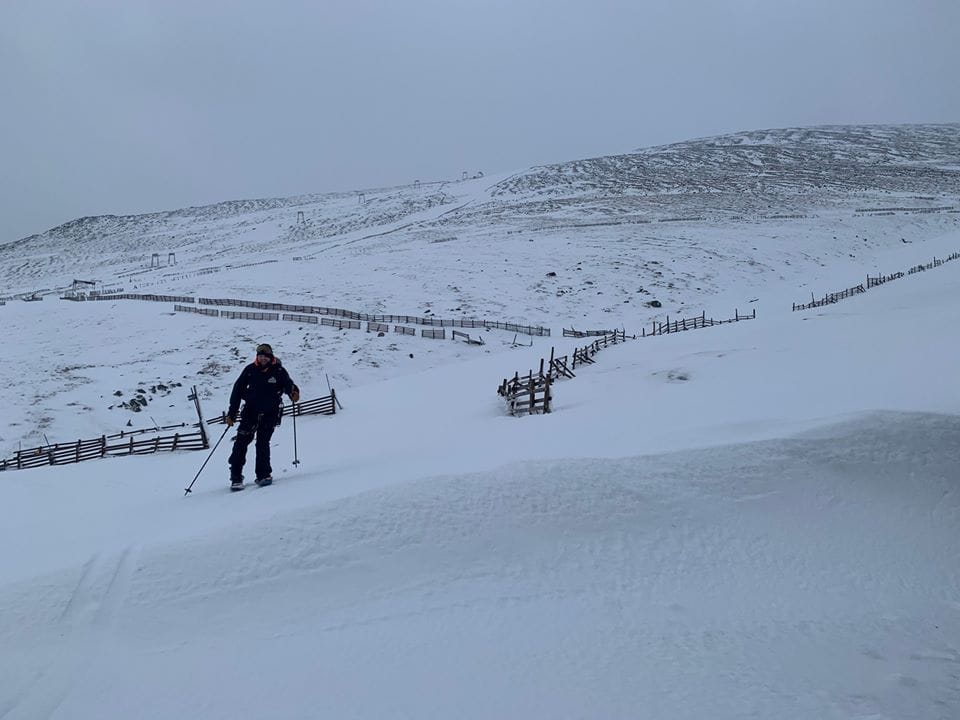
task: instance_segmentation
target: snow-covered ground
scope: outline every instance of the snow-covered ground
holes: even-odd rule
[[[0,309],[9,360],[0,365],[0,456],[31,445],[192,419],[186,389],[198,384],[208,416],[224,408],[230,385],[258,341],[270,341],[308,398],[326,394],[328,375],[345,407],[338,415],[297,420],[299,467],[293,467],[292,425],[287,418],[274,437],[275,486],[228,493],[225,439],[187,498],[183,492],[207,453],[141,456],[0,474],[0,718],[447,718],[954,718],[960,716],[960,387],[956,375],[960,305],[960,260],[901,279],[835,305],[794,314],[789,305],[960,250],[957,213],[869,214],[852,197],[804,218],[672,223],[663,243],[584,226],[504,236],[490,219],[465,221],[456,239],[401,233],[372,238],[382,220],[359,214],[360,236],[335,233],[312,261],[271,256],[285,229],[252,244],[235,228],[213,241],[234,266],[274,258],[277,262],[211,273],[178,252],[179,275],[133,291],[300,302],[374,312],[530,321],[552,327],[553,336],[517,347],[513,333],[484,331],[485,346],[284,323],[227,320],[173,313],[170,303],[8,300]],[[503,378],[586,342],[561,337],[560,327],[624,327],[629,334],[666,315],[732,316],[757,308],[755,320],[607,347],[573,379],[556,382],[553,414],[510,418],[494,389]],[[1,275],[24,292],[62,286],[70,267],[23,241],[0,257]],[[141,389],[151,402],[138,414],[119,405]],[[78,249],[75,272],[106,268]],[[126,252],[106,234],[97,253]],[[957,195],[923,203],[956,206]]]

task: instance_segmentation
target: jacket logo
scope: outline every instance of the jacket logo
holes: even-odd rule
[[[272,377],[270,377],[267,382],[270,383],[275,384],[276,382],[276,378]]]

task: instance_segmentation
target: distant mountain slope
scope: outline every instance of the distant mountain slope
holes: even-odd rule
[[[504,180],[491,189],[491,202],[483,208],[474,207],[462,216],[466,223],[476,222],[476,214],[496,215],[529,228],[531,215],[540,223],[571,221],[580,223],[680,219],[741,220],[760,215],[805,213],[862,201],[873,202],[877,195],[912,195],[922,202],[956,201],[960,191],[960,124],[915,126],[833,127],[755,131],[689,141],[625,154],[573,161],[531,169]]]
[[[676,241],[712,259],[745,262],[756,244],[747,237],[781,237],[781,230],[758,229],[757,223],[779,223],[822,214],[849,217],[858,212],[892,208],[954,213],[960,210],[960,124],[886,126],[843,126],[753,131],[694,140],[628,153],[532,168],[509,175],[332,194],[236,201],[137,216],[85,217],[0,247],[0,295],[64,287],[75,277],[89,276],[112,285],[149,267],[152,254],[176,259],[176,272],[155,273],[148,285],[160,292],[190,272],[234,267],[270,258],[280,262],[323,259],[328,266],[406,248],[460,240],[494,246],[497,259],[526,263],[531,250],[516,245],[518,235],[569,242],[571,230],[579,241],[630,243],[634,254],[651,242],[667,251]],[[722,248],[688,237],[691,224],[745,238],[735,247]],[[803,247],[804,238],[789,257],[759,259],[771,269],[808,258],[816,264],[826,245]],[[907,233],[901,220],[871,223],[864,232],[884,243]],[[829,250],[847,256],[863,249],[857,234],[826,229],[838,243]],[[922,236],[943,230],[945,219],[911,220],[908,228]],[[641,284],[678,282],[658,269]],[[592,259],[611,263],[616,259],[599,246]],[[654,236],[642,226],[660,222]],[[437,251],[415,261],[429,264]],[[450,284],[463,287],[456,275],[455,267]]]
[[[779,194],[819,190],[846,192],[872,191],[934,193],[960,191],[960,124],[942,125],[851,127],[847,126],[755,131],[695,140],[642,150],[627,154],[588,159],[531,169],[496,185],[492,196],[534,194],[550,196],[583,193],[644,194],[675,193],[694,196],[703,193]]]

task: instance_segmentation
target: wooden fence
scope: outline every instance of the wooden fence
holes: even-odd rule
[[[832,304],[844,299],[866,292],[865,286],[861,284],[835,293],[830,293],[819,299],[815,299],[813,293],[811,293],[811,302],[804,304],[793,303],[793,311],[803,310]]]
[[[510,381],[504,380],[504,384],[499,391],[506,401],[508,412],[513,415],[547,413],[551,412],[551,387],[553,380],[549,375],[535,375],[531,372],[526,378],[515,378]],[[510,388],[505,387],[509,382]]]
[[[176,296],[162,295],[122,293],[124,294],[100,295],[90,295],[88,300],[138,300],[162,302],[187,303],[196,303],[195,298],[188,296]]]
[[[329,307],[253,301],[228,298],[195,298],[187,296],[177,296],[134,294],[126,293],[89,297],[98,300],[121,300],[126,299],[183,303],[198,303],[202,305],[246,307],[259,310],[278,311],[267,313],[236,312],[224,310],[219,312],[219,317],[234,319],[279,320],[282,312],[284,320],[317,324],[317,319],[310,316],[328,316],[342,320],[321,319],[320,324],[343,329],[360,329],[362,322],[381,324],[414,324],[439,328],[453,327],[490,330],[497,329],[534,336],[550,336],[551,330],[545,327],[474,319],[446,319],[427,317],[388,315],[376,315]],[[209,311],[198,313],[217,317],[217,312]],[[187,307],[179,306],[174,310],[189,311]],[[406,334],[417,334],[404,331],[394,330]]]
[[[332,327],[338,329],[360,329],[361,325],[360,321],[355,320],[331,318],[325,317],[321,319],[320,325]]]
[[[451,339],[456,340],[461,340],[471,345],[484,345],[485,343],[481,337],[474,339],[467,333],[455,330],[453,329]]]
[[[280,316],[278,313],[267,313],[239,312],[220,310],[220,318],[237,319],[273,321],[279,320]]]
[[[340,308],[254,301],[231,298],[200,298],[196,301],[201,304],[221,306],[225,305],[283,312],[338,317],[353,321],[389,324],[412,324],[436,327],[447,327],[499,329],[535,336],[549,336],[551,331],[545,327],[471,319],[445,319],[429,317],[367,314]]]
[[[643,328],[642,337],[648,337],[704,328],[746,320],[755,319],[756,315],[755,309],[748,315],[740,315],[739,311],[735,308],[735,318],[721,320],[709,319],[705,317],[705,311],[701,316],[671,321],[668,315],[665,322],[661,323],[653,321],[650,334]]]
[[[93,439],[47,445],[16,452],[12,457],[0,460],[0,471],[12,469],[22,469],[41,466],[70,464],[102,457],[149,454],[164,451],[209,449],[209,440],[205,430],[197,423],[191,424],[183,423],[178,425],[125,431]],[[330,395],[299,403],[282,406],[282,415],[334,415],[339,404],[335,391],[331,388]],[[137,439],[141,434],[167,431],[176,428],[184,428],[188,430],[152,438]],[[226,417],[224,413],[219,416],[206,420],[206,424],[224,424]]]
[[[569,337],[580,338],[606,335],[615,332],[612,330],[594,330],[580,331],[573,329],[568,330],[565,327],[562,331],[563,337]]]
[[[184,305],[174,304],[174,312],[186,312],[213,317],[219,317],[220,311],[216,309],[200,308]]]
[[[209,448],[209,440],[205,427],[202,423],[202,414],[197,390],[194,385],[188,398],[193,401],[199,421],[191,425],[184,423],[172,426],[127,430],[111,435],[104,435],[95,439],[41,446],[27,450],[19,450],[12,458],[0,460],[0,470],[19,469],[49,465],[69,464],[112,455],[117,456],[155,453],[160,451],[193,450]],[[178,432],[174,434],[139,440],[134,437],[147,433],[168,431],[179,428],[197,428],[191,432]]]
[[[906,275],[902,272],[898,272],[890,275],[883,275],[876,277],[867,276],[867,281],[866,288],[869,289],[903,277]]]
[[[793,303],[792,307],[793,311],[803,310],[835,303],[843,299],[866,292],[866,290],[909,275],[933,269],[953,260],[960,259],[960,253],[956,252],[945,258],[933,258],[932,262],[915,266],[905,272],[899,272],[888,275],[883,275],[876,277],[867,276],[865,286],[861,284],[836,293],[830,293],[817,300],[811,292],[811,302],[803,304]]]
[[[330,395],[289,405],[283,405],[281,411],[282,416],[290,416],[295,414],[296,416],[321,414],[326,415],[332,415],[336,414],[336,410],[339,403],[334,389],[330,389]],[[222,412],[219,416],[208,419],[206,424],[224,424],[226,420],[226,413]]]
[[[320,319],[316,316],[297,314],[290,314],[286,313],[282,315],[282,320],[289,321],[312,324],[318,324]]]
[[[941,259],[934,257],[932,262],[924,265],[918,265],[908,269],[907,274],[913,274],[933,269],[953,260],[960,259],[960,253],[954,253],[945,258]]]
[[[22,469],[41,466],[70,464],[101,457],[148,454],[164,451],[187,450],[200,450],[208,448],[208,440],[205,432],[198,430],[193,432],[183,432],[165,436],[139,440],[135,439],[136,432],[127,434],[126,440],[117,436],[101,436],[100,438],[43,446],[26,450],[19,450],[11,458],[0,460],[0,470],[15,469]]]
[[[626,336],[625,332],[616,330],[598,338],[588,345],[574,350],[572,361],[568,360],[568,356],[556,357],[552,347],[549,361],[541,358],[538,372],[530,370],[526,376],[521,376],[517,372],[512,379],[504,379],[496,391],[506,400],[508,410],[512,415],[538,413],[547,413],[551,411],[552,394],[551,387],[553,382],[558,379],[575,377],[574,369],[579,365],[594,363],[593,356],[601,349],[610,345],[622,343],[628,339],[635,339],[635,336]]]

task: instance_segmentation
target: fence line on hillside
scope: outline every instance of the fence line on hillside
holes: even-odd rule
[[[627,336],[624,331],[614,330],[600,337],[582,348],[575,348],[571,359],[567,355],[556,357],[552,346],[549,361],[541,358],[538,371],[530,370],[527,375],[521,376],[518,371],[512,379],[505,378],[497,389],[497,393],[503,397],[506,403],[508,412],[512,415],[543,413],[550,413],[552,406],[552,385],[556,380],[575,377],[574,369],[581,365],[594,363],[593,356],[602,349],[610,345],[622,343],[637,336]]]
[[[204,308],[200,308],[176,304],[174,307],[174,312],[186,312],[208,316],[213,317],[217,317],[220,315],[220,311],[216,309]]]
[[[109,301],[112,300],[138,300],[160,302],[189,303],[196,303],[196,298],[188,296],[181,296],[146,294],[120,293],[121,294],[101,295],[93,295],[87,296],[89,300]]]
[[[582,338],[586,337],[601,336],[614,332],[613,330],[592,330],[580,331],[571,328],[570,330],[563,328],[562,331],[562,336],[567,337]]]
[[[960,259],[960,252],[956,252],[942,259],[938,259],[934,257],[932,262],[927,264],[923,264],[912,267],[907,270],[907,274],[909,275],[933,269],[953,260]]]
[[[123,431],[95,438],[61,443],[49,444],[15,452],[10,458],[0,459],[0,471],[15,469],[25,469],[50,465],[64,465],[111,456],[141,455],[167,451],[209,449],[209,439],[204,427],[199,422]],[[330,395],[298,403],[281,406],[281,415],[334,415],[339,404],[335,389],[330,389]],[[138,440],[137,436],[155,432],[163,432],[184,427],[185,431]],[[225,412],[221,415],[204,421],[204,425],[225,423]],[[196,388],[190,398],[196,399]]]
[[[183,433],[141,440],[137,440],[131,435],[128,440],[111,442],[107,435],[94,439],[63,443],[16,451],[11,458],[0,460],[0,470],[21,469],[51,465],[71,464],[87,460],[109,456],[118,456],[154,453],[164,451],[187,450],[202,450],[208,447],[205,433],[199,431]]]
[[[875,277],[867,276],[866,281],[867,279],[866,289],[870,289],[894,280],[899,279],[905,276],[905,273],[901,272],[897,272],[889,275],[882,275]]]
[[[329,395],[313,399],[281,406],[281,416],[321,415],[335,415],[339,402],[335,390],[331,388]],[[207,424],[223,424],[226,420],[226,413],[221,411],[221,415],[205,420]]]
[[[792,310],[797,311],[828,305],[865,292],[870,289],[904,277],[913,274],[933,269],[953,260],[960,259],[960,252],[955,252],[945,258],[934,257],[932,262],[911,267],[905,272],[900,272],[874,277],[867,275],[865,284],[860,284],[835,293],[829,293],[818,300],[811,292],[811,301],[807,303],[793,303]]]
[[[206,305],[248,307],[263,310],[270,310],[303,315],[316,315],[336,317],[358,322],[407,325],[412,324],[434,327],[453,327],[477,329],[500,329],[535,336],[550,336],[550,329],[545,327],[476,319],[447,319],[417,316],[362,313],[341,308],[255,301],[229,298],[209,298],[199,297],[197,303]],[[361,325],[350,325],[351,328],[359,328]]]
[[[383,326],[393,324],[398,326],[412,324],[438,328],[495,329],[535,336],[550,336],[551,330],[545,327],[476,319],[447,319],[400,315],[375,315],[342,309],[317,306],[251,301],[236,299],[198,297],[195,302],[202,305],[245,307],[258,310],[269,310],[278,312],[260,313],[239,312],[226,310],[202,312],[182,305],[175,305],[174,310],[231,319],[280,320],[322,325],[343,329],[360,329],[363,323],[373,324]],[[191,297],[152,295],[119,294],[95,298],[102,300],[128,299],[193,303],[195,299]],[[427,333],[423,337],[444,337],[444,335]],[[401,330],[395,327],[394,331],[406,334],[417,334]],[[602,331],[592,331],[588,334],[601,334]],[[383,328],[377,332],[388,332]]]
[[[342,329],[360,329],[362,322],[382,324],[412,324],[443,328],[453,327],[490,330],[495,329],[535,336],[549,336],[552,332],[546,327],[475,319],[448,319],[401,315],[381,315],[362,313],[345,309],[319,306],[264,302],[227,298],[211,298],[149,294],[120,293],[107,295],[87,296],[91,300],[139,300],[177,303],[176,311],[189,312],[183,303],[197,303],[204,305],[245,307],[253,309],[279,311],[275,313],[248,313],[222,310],[218,317],[233,319],[280,320],[280,313],[284,313],[283,319],[307,323],[318,322],[307,318],[314,315],[342,318],[340,322],[321,320],[321,324]],[[217,317],[212,311],[200,314]],[[434,337],[431,333],[424,337]]]
[[[841,300],[866,292],[865,285],[861,284],[838,292],[830,293],[819,299],[815,298],[811,291],[811,302],[804,304],[793,303],[793,311],[803,310],[835,303]]]
[[[705,312],[700,316],[671,321],[668,315],[663,323],[652,321],[652,328],[649,334],[644,327],[641,337],[649,337],[715,326],[748,320],[757,318],[755,307],[749,315],[740,315],[736,308],[734,318],[719,320],[705,317]]]
[[[25,450],[19,450],[10,458],[0,460],[0,470],[29,468],[50,465],[70,464],[103,457],[154,453],[162,451],[189,450],[201,450],[209,447],[209,439],[202,421],[202,416],[197,389],[193,386],[188,399],[193,401],[199,421],[191,425],[184,423],[169,426],[129,430],[88,440],[79,439],[73,442],[49,444]],[[136,440],[135,436],[151,432],[163,432],[174,428],[196,428],[195,432],[178,432],[172,435],[160,435],[152,439]]]
[[[253,320],[272,321],[279,320],[281,316],[277,313],[264,313],[242,312],[237,312],[225,310],[220,310],[220,318]]]

